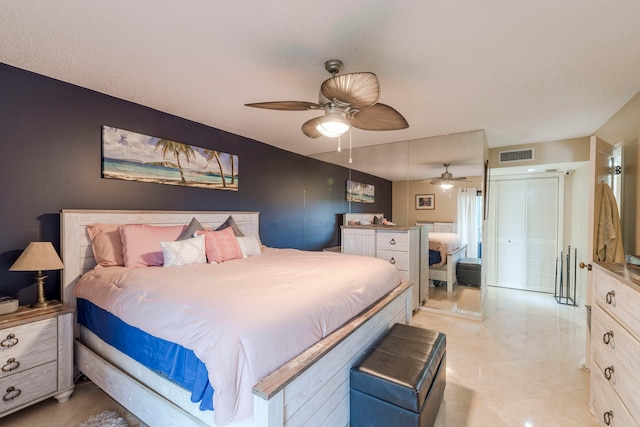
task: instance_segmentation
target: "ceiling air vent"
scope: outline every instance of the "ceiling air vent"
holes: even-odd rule
[[[499,151],[499,163],[519,162],[526,161],[534,160],[533,148],[529,148],[525,149],[506,151]]]

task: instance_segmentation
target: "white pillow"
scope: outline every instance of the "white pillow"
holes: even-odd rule
[[[262,244],[258,231],[257,233],[257,228],[252,225],[254,224],[246,224],[246,223],[242,225],[241,230],[245,238],[246,237],[254,237],[261,246]]]
[[[261,254],[261,245],[258,239],[255,235],[239,237],[236,238],[239,244],[244,258],[252,256]]]
[[[163,267],[202,263],[206,263],[205,241],[203,235],[192,238],[183,240],[166,242],[161,242],[162,251],[164,259]]]

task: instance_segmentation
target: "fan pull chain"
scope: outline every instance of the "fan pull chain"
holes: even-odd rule
[[[349,133],[349,162],[351,165],[352,161],[352,132],[350,128]]]
[[[341,152],[341,138],[342,137],[338,136],[338,147],[337,151],[340,152]]]

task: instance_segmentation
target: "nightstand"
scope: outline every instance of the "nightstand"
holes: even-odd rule
[[[61,403],[67,401],[73,392],[73,309],[63,303],[43,308],[33,308],[21,307],[17,312],[0,316],[0,417],[4,416],[53,396]]]

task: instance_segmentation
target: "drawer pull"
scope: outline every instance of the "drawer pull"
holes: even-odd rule
[[[6,364],[0,368],[1,372],[10,372],[19,368],[20,364],[20,362],[16,361],[15,358],[9,358]]]
[[[614,304],[615,306],[615,290],[612,290],[607,293],[605,298],[607,304]]]
[[[613,366],[612,366],[605,368],[603,372],[605,377],[607,380],[611,380],[612,377],[615,372],[615,370]]]
[[[390,245],[395,245],[396,243],[395,239],[394,240],[393,238],[389,241]]]
[[[610,411],[605,412],[603,415],[603,420],[606,425],[610,425],[611,423],[611,421],[614,415],[613,416],[613,411],[610,410]]]
[[[612,331],[608,331],[610,332],[606,332],[603,336],[603,342],[606,344],[610,344],[613,337],[614,337],[614,332]]]
[[[15,386],[9,386],[11,387],[7,388],[6,393],[3,397],[3,401],[7,402],[12,400],[20,396],[21,394],[21,390],[14,387]]]
[[[394,257],[392,257],[389,261],[390,263],[395,265],[396,263],[396,261]]]
[[[18,344],[19,340],[14,336],[16,335],[12,333],[6,336],[8,337],[6,338],[0,342],[0,346],[3,350],[4,349],[10,348]]]

